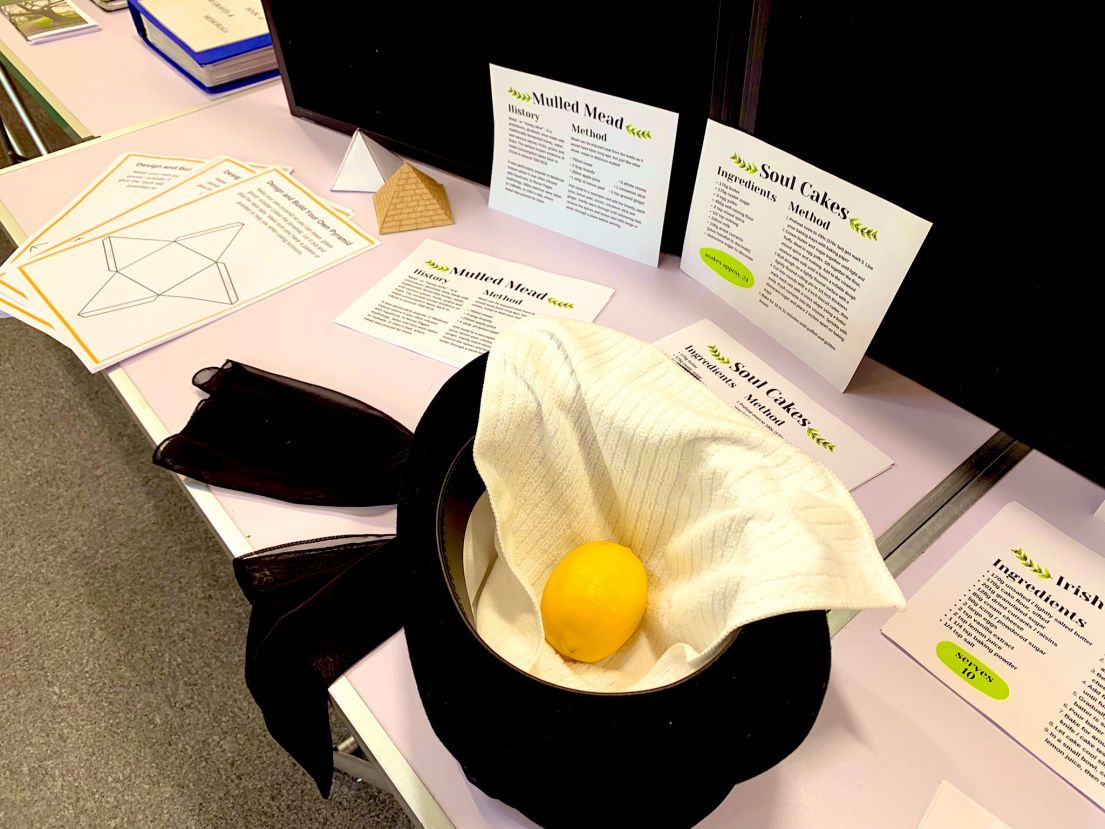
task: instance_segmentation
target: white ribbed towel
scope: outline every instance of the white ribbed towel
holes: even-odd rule
[[[654,346],[592,323],[534,317],[516,322],[496,339],[488,359],[474,453],[494,514],[498,552],[483,550],[475,557],[491,567],[476,606],[477,631],[492,648],[521,669],[550,682],[591,691],[641,690],[677,681],[707,662],[741,625],[773,615],[808,609],[904,607],[904,598],[877,551],[869,526],[847,490],[830,471],[753,421],[733,411]],[[616,654],[594,665],[565,660],[544,641],[539,600],[550,571],[575,545],[594,540],[610,540],[630,547],[643,561],[649,576],[649,601],[642,626]]]

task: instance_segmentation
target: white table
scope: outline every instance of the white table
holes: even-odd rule
[[[0,20],[0,53],[47,104],[82,138],[107,134],[215,103],[227,96],[212,96],[190,82],[147,46],[137,34],[129,11],[106,12],[88,0],[70,0],[100,25],[100,31],[31,46],[6,20]],[[278,78],[263,83],[278,86]]]
[[[154,441],[180,429],[201,396],[188,382],[196,370],[230,358],[341,390],[385,410],[412,429],[440,385],[454,372],[452,368],[332,324],[334,317],[396,265],[423,239],[431,238],[612,286],[616,294],[597,321],[651,341],[704,317],[710,317],[890,455],[896,467],[857,489],[854,496],[878,536],[994,433],[993,427],[872,360],[864,360],[848,393],[843,396],[768,337],[679,271],[677,258],[665,256],[658,270],[623,259],[488,209],[486,188],[431,169],[447,188],[457,222],[454,226],[384,237],[383,246],[264,301],[120,364],[109,376]],[[247,160],[291,165],[305,184],[326,195],[348,140],[345,136],[289,116],[281,87],[267,86],[160,123],[106,137],[0,174],[0,205],[8,210],[10,232],[37,227],[122,151],[133,150],[207,156],[225,153]],[[468,785],[425,721],[400,633],[365,658],[331,689],[335,700],[413,813],[428,826],[525,826],[525,821]],[[187,489],[233,555],[295,539],[343,533],[388,532],[394,528],[394,508],[335,509],[295,506],[191,483]],[[835,655],[836,670],[825,712],[810,740],[776,771],[736,789],[720,814],[749,808],[748,791],[769,811],[757,825],[828,825],[798,821],[775,801],[805,798],[788,770],[804,767],[809,756],[824,774],[836,775],[835,743],[823,739],[840,729],[833,715],[851,670],[862,670],[867,638],[849,650],[858,622],[847,628]],[[377,231],[370,195],[336,194],[369,232]],[[849,711],[845,729],[879,729],[884,710]],[[872,795],[875,810],[891,808],[892,791],[880,789]],[[785,780],[792,789],[774,791]]]

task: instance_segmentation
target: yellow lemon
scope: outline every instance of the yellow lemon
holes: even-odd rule
[[[624,644],[639,626],[647,604],[647,573],[640,559],[627,547],[607,541],[592,541],[574,548],[554,568],[543,590],[541,606],[545,638],[562,656],[584,662],[595,662],[610,656]]]

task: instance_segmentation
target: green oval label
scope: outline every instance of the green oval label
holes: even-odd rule
[[[1010,695],[1010,689],[1006,682],[992,669],[964,648],[950,641],[942,641],[936,647],[936,655],[946,666],[979,691],[996,700],[1004,700]]]
[[[742,288],[749,288],[753,286],[755,281],[753,274],[744,264],[729,254],[721,250],[712,248],[701,248],[700,257],[711,269],[728,282]]]

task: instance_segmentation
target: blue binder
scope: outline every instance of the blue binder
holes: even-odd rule
[[[188,80],[208,93],[218,93],[232,90],[279,75],[279,68],[214,86],[207,86],[187,72],[172,59],[149,41],[147,30],[147,25],[152,25],[173,41],[198,64],[203,66],[231,58],[272,45],[271,37],[268,33],[211,49],[196,52],[145,9],[139,0],[129,0],[129,9],[139,35],[150,49],[156,53]]]

